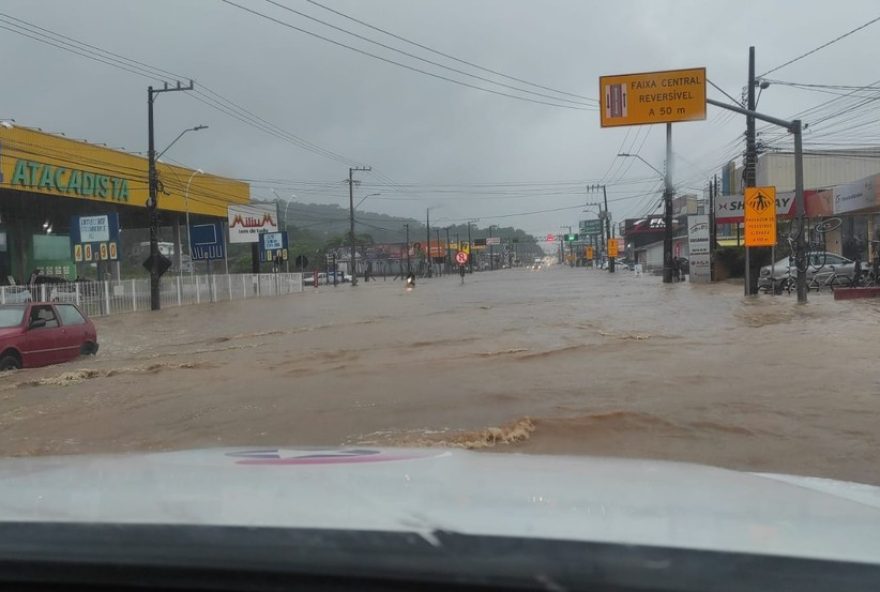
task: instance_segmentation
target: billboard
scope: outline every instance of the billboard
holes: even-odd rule
[[[227,211],[229,238],[229,243],[259,243],[261,234],[269,232],[274,233],[279,231],[277,211],[277,204],[252,204],[248,205],[229,205]]]
[[[877,191],[880,187],[880,175],[865,178],[855,182],[837,186],[833,188],[833,208],[834,214],[841,214],[871,208],[880,204],[880,196]]]
[[[258,235],[259,239],[259,243],[260,259],[266,261],[272,261],[276,259],[280,259],[286,261],[288,258],[288,234],[285,230],[280,232],[265,232]]]
[[[690,215],[688,219],[689,272],[691,282],[698,283],[707,283],[711,281],[711,269],[710,250],[711,242],[710,223],[708,215]]]
[[[739,223],[744,221],[744,199],[742,195],[722,195],[715,198],[715,212],[717,224]],[[787,192],[777,192],[775,197],[776,211],[776,216],[784,219],[793,218],[795,214],[795,195],[793,191]]]
[[[118,260],[119,224],[117,213],[86,216],[72,216],[70,226],[70,243],[74,262],[88,262],[102,260]]]
[[[219,221],[205,224],[191,224],[189,235],[191,260],[195,261],[204,260],[225,259],[225,243],[223,235],[223,226]]]

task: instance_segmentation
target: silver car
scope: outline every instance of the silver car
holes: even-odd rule
[[[812,252],[807,254],[808,261],[807,274],[807,281],[810,282],[816,274],[828,274],[829,278],[835,274],[839,279],[835,282],[844,285],[850,285],[855,274],[855,262],[839,255],[828,252]],[[778,260],[773,268],[772,275],[776,282],[771,282],[771,266],[767,265],[761,268],[758,283],[759,289],[769,290],[772,284],[780,285],[783,280],[789,276],[790,257]],[[792,261],[790,277],[795,278],[797,274]],[[864,262],[861,268],[864,269]]]

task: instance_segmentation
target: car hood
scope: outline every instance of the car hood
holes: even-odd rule
[[[21,335],[22,331],[22,327],[12,327],[10,328],[0,328],[0,339]]]
[[[746,473],[692,464],[604,458],[475,453],[458,450],[426,449],[307,449],[245,448],[134,455],[25,458],[0,461],[0,521],[32,521],[287,527],[417,532],[428,536],[437,529],[475,535],[526,537],[660,546],[880,563],[880,488],[853,483],[783,475]]]

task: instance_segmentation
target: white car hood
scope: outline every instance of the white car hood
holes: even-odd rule
[[[476,453],[435,449],[249,449],[202,450],[142,455],[48,457],[0,460],[0,522],[32,521],[287,527],[418,532],[430,541],[435,529],[473,534],[648,545],[880,563],[880,487],[794,476],[745,473],[691,464],[621,459]]]

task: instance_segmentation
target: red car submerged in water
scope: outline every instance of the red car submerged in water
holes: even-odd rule
[[[29,367],[42,366],[70,361],[81,355],[96,354],[99,349],[95,325],[74,304],[60,303],[38,303],[0,305],[0,371]]]

